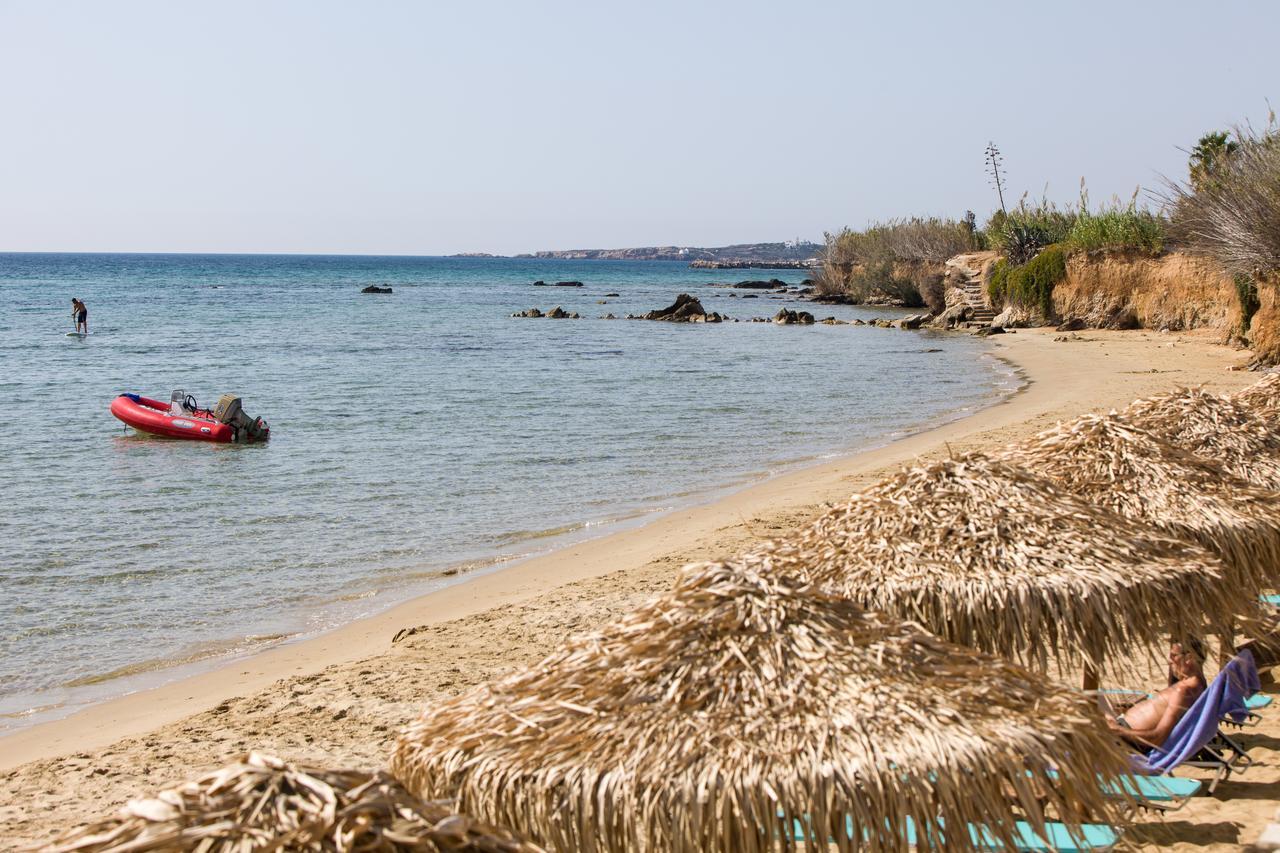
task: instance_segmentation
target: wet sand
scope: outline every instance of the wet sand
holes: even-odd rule
[[[784,534],[858,488],[917,458],[998,446],[1080,413],[1122,406],[1136,397],[1193,384],[1224,391],[1251,383],[1257,376],[1228,369],[1245,361],[1246,353],[1216,345],[1207,335],[1088,331],[1059,342],[1053,331],[1025,330],[995,340],[995,352],[1019,368],[1030,384],[1006,402],[879,449],[791,472],[709,503],[671,513],[643,526],[572,546],[416,599],[307,642],[286,645],[211,672],[123,698],[0,739],[0,834],[5,846],[37,841],[106,813],[134,797],[199,774],[252,747],[302,761],[372,767],[386,763],[397,731],[430,700],[455,694],[544,656],[571,632],[595,627],[669,586],[678,568],[689,561],[731,556],[758,542]],[[1144,821],[1130,833],[1132,841],[1159,849],[1229,850],[1254,839],[1280,806],[1280,707],[1266,713],[1263,725],[1240,736],[1258,765],[1174,814]]]

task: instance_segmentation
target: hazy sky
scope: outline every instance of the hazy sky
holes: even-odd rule
[[[1280,2],[919,2],[524,2],[74,2],[0,0],[0,250],[441,253],[781,240],[898,215],[988,213],[996,202],[983,171],[983,147],[992,138],[1001,146],[1014,190],[1071,202],[1084,175],[1096,201],[1184,173],[1185,153],[1203,131],[1248,119],[1265,125],[1268,96],[1280,108]]]

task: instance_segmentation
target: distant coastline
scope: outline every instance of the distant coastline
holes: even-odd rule
[[[768,268],[801,269],[819,264],[825,245],[807,241],[795,240],[783,242],[737,244],[719,247],[659,246],[629,248],[552,250],[506,256],[483,253],[463,253],[447,256],[453,258],[486,258],[509,257],[521,259],[588,260],[648,260],[689,262],[691,266],[706,268]]]

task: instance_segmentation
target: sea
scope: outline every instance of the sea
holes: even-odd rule
[[[589,537],[600,536],[819,460],[876,446],[996,403],[1016,391],[1021,380],[981,339],[965,335],[841,325],[788,326],[747,322],[787,307],[844,320],[902,316],[902,309],[816,305],[785,295],[727,288],[741,279],[777,278],[798,287],[804,270],[700,270],[679,262],[416,257],[127,254],[0,254],[0,712],[0,734],[368,616],[403,600]],[[130,391],[167,401],[175,388],[210,406],[225,392],[242,396],[246,412],[270,423],[271,441],[256,445],[219,445],[152,438],[124,426],[107,409],[115,395]],[[604,319],[668,306],[682,292],[738,322],[682,324]],[[70,337],[72,296],[88,304],[90,336]],[[513,319],[513,312],[559,307],[581,319]],[[368,284],[393,288],[390,295],[361,294]]]

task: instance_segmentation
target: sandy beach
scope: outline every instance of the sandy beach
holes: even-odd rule
[[[1248,360],[1246,353],[1215,344],[1211,336],[1189,333],[1088,331],[1064,337],[1050,330],[1022,330],[993,340],[994,352],[1020,369],[1028,385],[1004,403],[887,446],[788,473],[706,504],[670,513],[644,526],[569,547],[425,596],[308,641],[283,646],[199,676],[129,696],[0,739],[0,837],[5,847],[37,842],[116,808],[129,799],[206,771],[253,747],[299,761],[370,767],[386,764],[398,729],[429,703],[544,657],[565,635],[601,624],[669,585],[677,569],[691,561],[729,556],[788,531],[882,474],[914,459],[1000,446],[1083,412],[1119,407],[1138,397],[1193,384],[1228,391],[1256,381],[1257,375],[1230,369]],[[1241,736],[1257,765],[1166,818],[1141,817],[1129,843],[1158,849],[1231,850],[1253,841],[1280,806],[1280,711],[1272,709],[1261,726]]]

